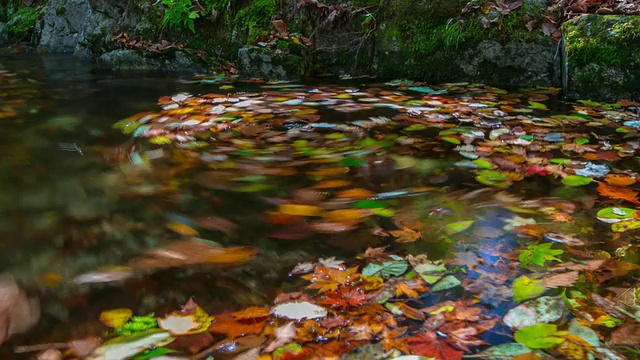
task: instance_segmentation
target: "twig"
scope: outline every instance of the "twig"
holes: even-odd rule
[[[22,353],[42,351],[50,349],[66,349],[70,348],[69,343],[48,343],[44,344],[28,345],[22,346],[18,346],[14,348],[14,353]]]

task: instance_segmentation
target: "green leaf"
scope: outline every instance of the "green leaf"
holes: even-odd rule
[[[597,212],[596,216],[599,220],[610,223],[617,222],[624,220],[631,220],[635,214],[638,210],[630,208],[618,207],[610,207],[601,209]]]
[[[408,264],[406,260],[401,258],[391,261],[386,261],[381,264],[370,263],[362,269],[362,274],[366,276],[379,275],[383,277],[399,276],[405,273],[408,268]]]
[[[519,260],[523,266],[527,266],[530,264],[534,264],[543,267],[545,266],[546,261],[561,261],[561,259],[557,258],[556,255],[560,255],[564,253],[564,251],[559,249],[551,249],[552,243],[544,243],[536,245],[530,245],[524,250],[520,250]]]
[[[478,159],[471,162],[476,165],[480,168],[487,169],[491,169],[491,164],[489,161],[482,159]]]
[[[548,109],[546,105],[542,103],[531,101],[529,101],[529,108],[534,109],[544,110]]]
[[[631,220],[629,221],[622,221],[614,223],[611,227],[614,232],[625,232],[630,230],[634,230],[640,228],[640,221],[636,220]]]
[[[434,90],[431,88],[425,86],[422,86],[418,87],[409,87],[409,90],[422,93],[432,93]]]
[[[562,180],[562,183],[567,186],[573,186],[571,187],[582,186],[587,185],[593,181],[593,177],[588,177],[577,175],[569,175]]]
[[[472,226],[475,221],[474,220],[471,220],[467,221],[460,221],[452,223],[446,225],[447,233],[452,234],[458,233],[463,231],[467,229]]]
[[[436,292],[439,291],[446,290],[460,285],[462,283],[456,277],[452,275],[448,275],[439,281],[432,287],[432,291]]]
[[[535,298],[540,296],[544,293],[546,289],[544,285],[542,280],[534,280],[527,277],[523,275],[515,280],[512,287],[515,302],[521,302],[526,300]]]
[[[576,138],[574,141],[575,143],[579,145],[583,145],[589,143],[589,139],[587,138]]]
[[[458,139],[453,137],[447,136],[442,136],[441,139],[450,143],[456,144],[457,145],[461,144],[461,141]]]
[[[439,261],[434,262],[426,260],[426,262],[414,265],[414,269],[419,276],[429,284],[433,284],[438,281],[447,270],[445,266]]]
[[[425,125],[421,124],[414,124],[409,126],[403,129],[406,131],[418,131],[425,130],[427,127]]]
[[[160,347],[161,348],[156,348],[152,350],[148,350],[144,352],[133,357],[132,360],[143,360],[152,359],[152,358],[176,352],[176,350]]]
[[[556,325],[543,323],[526,327],[516,332],[514,336],[516,341],[532,349],[546,349],[554,347],[564,342],[564,338],[558,337],[561,336],[566,335],[567,332],[563,331],[558,331]]]
[[[367,209],[384,208],[388,206],[388,203],[383,201],[375,200],[362,200],[362,201],[355,202],[353,206],[354,208],[363,209]]]

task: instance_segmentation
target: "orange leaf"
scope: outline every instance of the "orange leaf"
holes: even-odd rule
[[[264,307],[253,306],[243,310],[234,312],[231,314],[233,318],[239,321],[258,318],[268,317],[270,314],[270,308]]]
[[[421,233],[406,227],[401,228],[403,229],[389,231],[390,234],[396,238],[394,242],[403,243],[414,242],[418,239],[422,237]]]
[[[609,185],[599,181],[597,190],[600,195],[614,199],[625,200],[635,204],[640,204],[640,202],[637,198],[639,193],[631,189],[617,186]]]
[[[308,205],[290,204],[283,204],[278,208],[279,213],[287,215],[310,216],[321,216],[324,210],[317,206]]]
[[[372,192],[368,190],[361,188],[354,188],[356,189],[351,189],[339,191],[336,194],[337,197],[342,198],[367,198],[375,196],[375,193]]]
[[[241,322],[234,319],[233,315],[228,313],[215,315],[213,323],[209,327],[209,331],[213,333],[224,334],[231,338],[252,334],[257,335],[261,333],[267,318],[250,319],[246,321]]]
[[[311,186],[311,188],[318,189],[327,189],[345,187],[350,185],[352,181],[344,180],[326,180]]]
[[[605,180],[608,184],[616,186],[627,186],[632,185],[636,183],[636,181],[635,177],[627,176],[628,175],[614,174],[608,174]]]

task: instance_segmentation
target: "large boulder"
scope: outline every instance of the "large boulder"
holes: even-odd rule
[[[151,25],[155,23],[159,24],[162,18],[162,7],[150,3],[130,1],[88,0],[50,0],[46,9],[38,47],[38,51],[53,53],[71,53],[82,58],[93,59],[99,56],[106,51],[113,49],[112,36],[123,31],[138,34],[146,33],[150,36],[158,28]]]
[[[276,51],[256,46],[244,46],[238,52],[238,68],[240,76],[248,78],[253,78],[257,77],[269,80],[281,80],[292,81],[299,80],[304,76],[308,69],[308,64],[307,57],[304,52],[296,54],[292,52],[287,53],[282,51]]]
[[[138,50],[114,50],[103,54],[96,60],[96,69],[103,70],[121,72],[132,71],[155,72],[207,72],[207,66],[203,62],[199,62],[193,57],[183,51],[178,50],[161,54],[157,54]]]
[[[566,64],[565,83],[569,97],[577,98],[591,98],[595,100],[614,101],[621,99],[627,99],[640,100],[640,17],[628,15],[599,15],[590,14],[577,17],[563,24]]]

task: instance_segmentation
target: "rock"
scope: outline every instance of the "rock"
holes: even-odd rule
[[[484,40],[476,48],[466,51],[458,60],[458,64],[462,69],[467,78],[480,80],[484,82],[494,84],[524,85],[558,84],[560,79],[560,63],[558,59],[554,59],[556,48],[551,42],[544,44],[521,42],[510,42],[503,45],[493,40]]]
[[[134,2],[127,2],[103,0],[50,0],[46,8],[38,48],[40,52],[57,53],[71,53],[84,59],[94,59],[114,46],[110,38],[119,32],[125,31],[134,34],[153,36],[157,31],[157,27],[151,32],[149,24],[154,23],[160,24],[162,17],[162,7],[146,3],[138,5]]]
[[[513,330],[518,330],[525,327],[541,323],[552,323],[562,318],[565,311],[565,304],[562,298],[558,296],[546,296],[525,302],[507,311],[502,321]]]
[[[292,53],[286,54],[282,52],[273,51],[262,47],[252,46],[244,46],[238,52],[238,69],[241,77],[252,78],[263,78],[267,80],[286,80],[290,81],[299,80],[304,76],[308,69],[307,57],[305,53],[298,55]]]
[[[603,15],[587,14],[575,18],[563,24],[564,40],[564,48],[566,63],[565,81],[569,97],[576,98],[587,98],[604,101],[616,101],[621,99],[640,100],[640,17],[628,15]]]
[[[161,55],[137,50],[114,50],[101,55],[96,62],[96,68],[102,70],[109,70],[118,72],[127,71],[142,71],[181,72],[207,72],[206,66],[189,55],[182,51],[167,52]]]
[[[6,23],[0,22],[0,45],[4,45],[8,40],[8,39],[6,31]]]
[[[539,18],[546,8],[545,1],[532,0],[525,1],[523,5],[506,15],[494,13],[495,22],[484,28],[481,17],[490,15],[473,10],[458,20],[460,9],[465,8],[466,1],[433,1],[419,0],[412,2],[412,6],[406,6],[406,2],[401,0],[390,0],[385,5],[384,14],[376,16],[378,26],[375,36],[375,46],[372,72],[381,77],[398,77],[425,80],[429,82],[468,81],[510,86],[560,85],[560,61],[556,54],[556,46],[540,29],[528,30],[524,18]],[[421,22],[408,22],[407,18],[429,19]]]

